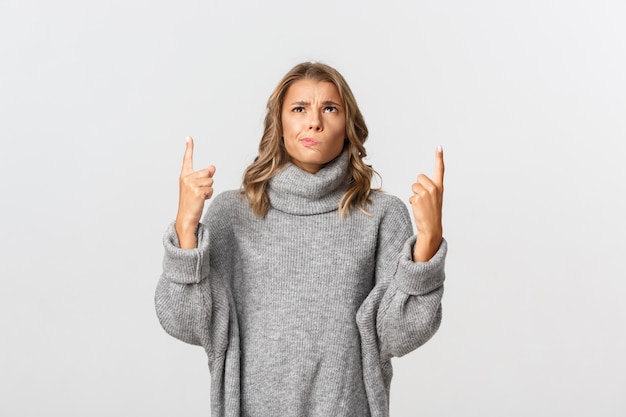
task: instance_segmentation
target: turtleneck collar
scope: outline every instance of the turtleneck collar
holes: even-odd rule
[[[270,179],[267,190],[270,200],[271,207],[283,212],[298,215],[311,215],[329,212],[338,209],[339,201],[348,187],[350,180],[348,172],[348,151],[344,150],[340,155],[321,169],[315,174],[311,174],[294,165],[290,162],[279,172]]]

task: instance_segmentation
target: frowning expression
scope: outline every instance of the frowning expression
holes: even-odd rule
[[[282,128],[285,147],[293,164],[310,173],[315,173],[341,153],[346,136],[345,117],[345,111],[338,91],[333,83],[303,79],[293,83],[289,86],[283,101],[282,112]]]

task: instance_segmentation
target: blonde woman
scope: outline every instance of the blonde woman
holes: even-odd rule
[[[392,357],[402,356],[426,342],[440,326],[446,244],[442,236],[443,154],[440,146],[436,152],[435,172],[432,178],[420,174],[412,186],[411,207],[418,234],[414,235],[409,212],[400,199],[371,188],[372,168],[364,163],[367,128],[348,84],[334,68],[318,63],[301,63],[286,74],[268,100],[265,127],[257,158],[245,171],[242,189],[215,196],[201,222],[204,202],[212,197],[214,166],[196,171],[192,166],[193,140],[188,137],[180,180],[178,217],[165,234],[164,270],[156,291],[156,312],[165,331],[184,342],[202,346],[209,357],[212,416],[324,416],[388,416]]]

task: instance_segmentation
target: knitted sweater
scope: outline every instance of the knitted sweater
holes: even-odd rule
[[[338,212],[338,203],[348,184],[346,152],[315,174],[310,174],[290,164],[270,180],[268,191],[272,207],[264,218],[255,217],[244,196],[237,191],[224,192],[213,199],[197,231],[198,248],[189,250],[180,249],[173,223],[164,236],[165,253],[162,274],[155,296],[157,314],[164,329],[174,337],[203,347],[208,355],[211,378],[211,408],[213,417],[389,416],[389,391],[392,374],[391,357],[404,355],[427,341],[440,325],[446,243],[444,239],[431,261],[419,263],[412,262],[412,249],[415,239],[408,210],[398,198],[379,192],[372,193],[368,216],[356,209],[342,219]]]

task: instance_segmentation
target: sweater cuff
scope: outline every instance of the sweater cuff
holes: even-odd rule
[[[426,262],[414,262],[412,252],[416,240],[416,236],[412,236],[405,244],[403,248],[395,278],[395,282],[399,289],[404,292],[411,295],[422,295],[434,291],[443,285],[445,277],[445,273],[444,269],[447,250],[447,243],[443,237],[440,246],[438,250],[430,260]]]
[[[203,270],[205,269],[203,259],[208,252],[208,235],[207,231],[202,223],[199,224],[197,232],[197,248],[191,249],[181,249],[175,229],[175,224],[173,221],[166,230],[163,240],[165,251],[163,266],[164,275],[172,282],[183,284],[193,284],[198,283],[204,278]]]

